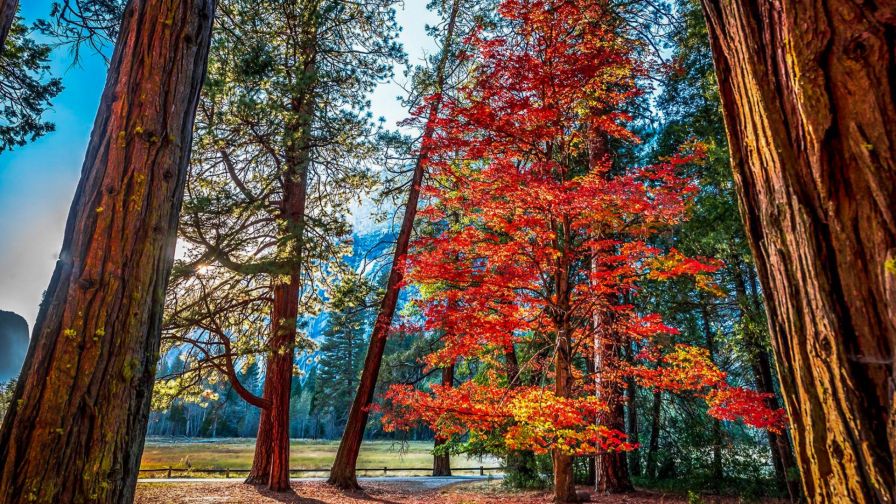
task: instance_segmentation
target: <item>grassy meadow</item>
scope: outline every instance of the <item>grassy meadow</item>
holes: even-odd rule
[[[236,470],[250,468],[254,452],[254,439],[209,439],[157,438],[147,438],[141,463],[141,469],[146,470],[173,468],[173,476],[200,475],[204,477],[211,474],[203,474],[203,469],[232,469],[235,477],[242,475]],[[428,468],[432,466],[432,442],[413,441],[404,443],[388,441],[364,441],[359,457],[358,467],[371,469],[360,475],[383,476],[382,467],[390,467],[389,475],[426,475],[426,471],[408,471],[392,472],[392,468]],[[338,446],[338,441],[301,440],[295,438],[291,443],[290,468],[295,469],[324,469],[322,473],[303,473],[295,476],[323,476],[333,462]],[[479,457],[452,456],[452,467],[498,467],[499,461],[490,457]],[[141,473],[141,477],[165,477],[167,472]]]

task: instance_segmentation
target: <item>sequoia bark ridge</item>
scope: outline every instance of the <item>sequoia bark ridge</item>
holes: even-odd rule
[[[60,503],[83,502],[119,504],[132,501],[142,452],[159,349],[164,294],[173,259],[177,226],[191,146],[193,120],[205,73],[215,4],[214,0],[132,0],[127,7],[74,200],[68,218],[62,250],[35,324],[30,347],[14,397],[0,434],[0,501],[7,503]]]
[[[896,448],[896,417],[893,386],[896,339],[896,106],[896,13],[891,2],[824,0],[797,2],[790,0],[730,2],[703,0],[718,79],[741,209],[767,303],[772,341],[806,497],[812,503],[896,503],[894,452]]]

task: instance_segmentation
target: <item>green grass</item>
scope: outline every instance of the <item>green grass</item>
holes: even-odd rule
[[[170,467],[181,471],[176,475],[183,476],[183,470],[190,468],[199,473],[203,469],[245,469],[251,466],[254,450],[254,439],[191,439],[147,438],[141,463],[141,469],[164,469]],[[360,451],[358,468],[380,469],[379,473],[370,470],[369,475],[382,475],[381,468],[427,468],[432,466],[432,442],[409,442],[402,444],[389,441],[365,441]],[[291,440],[290,467],[294,469],[327,469],[332,465],[338,446],[338,441]],[[498,461],[492,458],[479,459],[462,456],[452,456],[452,467],[498,467]],[[394,473],[390,470],[389,475],[425,475],[423,472]],[[154,473],[153,476],[164,476],[164,473]],[[311,477],[319,474],[304,474]]]

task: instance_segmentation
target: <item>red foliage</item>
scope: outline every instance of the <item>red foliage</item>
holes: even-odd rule
[[[700,349],[679,345],[663,357],[654,357],[654,368],[625,366],[604,348],[638,343],[661,352],[659,338],[677,333],[656,314],[642,314],[624,300],[637,295],[640,283],[692,276],[702,288],[713,290],[711,275],[719,266],[717,261],[686,257],[675,249],[664,250],[652,245],[650,240],[685,219],[696,186],[681,174],[683,166],[701,156],[700,146],[655,166],[625,168],[614,166],[606,148],[608,141],[638,141],[624,126],[623,105],[639,93],[633,82],[640,71],[628,46],[615,34],[601,3],[584,0],[505,0],[499,9],[511,33],[487,37],[476,33],[470,41],[476,65],[474,77],[452,97],[445,96],[426,164],[430,178],[424,190],[430,204],[419,213],[436,232],[417,240],[408,262],[408,279],[420,287],[426,330],[442,334],[442,348],[427,358],[432,366],[475,359],[499,369],[506,348],[521,343],[546,349],[524,365],[552,380],[563,361],[551,362],[549,354],[566,340],[572,352],[589,358],[603,354],[597,377],[589,377],[572,368],[572,385],[552,391],[539,387],[512,386],[493,371],[488,385],[466,383],[453,389],[434,385],[429,392],[394,386],[387,395],[392,404],[386,418],[388,428],[406,428],[406,421],[423,421],[441,434],[500,432],[508,447],[543,451],[555,448],[569,454],[631,448],[621,433],[594,424],[604,406],[594,395],[599,383],[620,382],[624,372],[632,372],[645,385],[680,391],[720,390],[725,377]],[[716,392],[711,398],[714,413],[754,419],[746,409],[746,396]]]

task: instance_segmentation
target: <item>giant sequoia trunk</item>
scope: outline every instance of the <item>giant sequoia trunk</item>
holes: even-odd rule
[[[810,0],[740,1],[703,0],[712,46],[742,212],[767,301],[770,331],[806,496],[811,502],[892,503],[896,500],[894,460],[896,445],[896,418],[892,388],[896,342],[896,55],[896,15],[891,1]]]
[[[408,251],[419,199],[429,147],[435,132],[433,124],[441,106],[441,99],[434,99],[430,105],[429,113],[422,137],[420,151],[416,160],[402,223],[397,238],[392,265],[385,292],[373,329],[357,393],[352,403],[341,441],[327,483],[344,489],[358,488],[356,476],[356,465],[376,386],[388,335],[400,293],[400,285],[404,277],[404,259]],[[437,78],[436,89],[439,97],[445,85],[447,60],[449,56],[461,0],[454,0],[452,6],[442,51],[436,73]]]
[[[18,0],[0,0],[0,55],[3,52],[7,38],[18,11]]]
[[[132,0],[128,5],[67,224],[61,254],[37,318],[27,358],[0,436],[0,501],[6,504],[83,502],[119,504],[132,501],[142,451],[159,348],[163,300],[173,259],[175,236],[191,144],[193,119],[206,67],[215,0]]]

